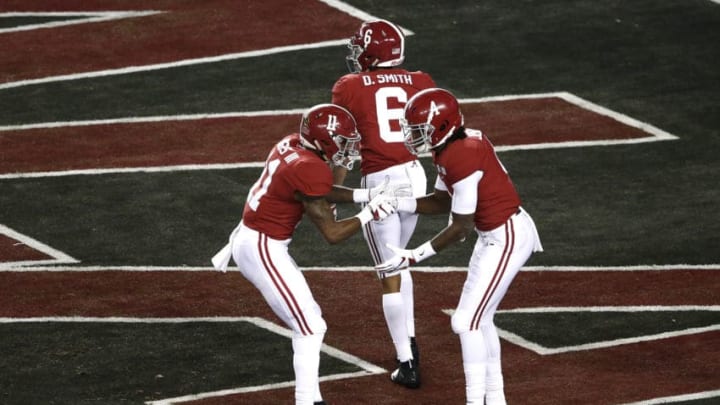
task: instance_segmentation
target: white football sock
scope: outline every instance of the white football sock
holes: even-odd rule
[[[487,364],[486,379],[486,393],[485,400],[486,405],[506,405],[507,403],[504,394],[503,386],[504,386],[500,362],[490,362]]]
[[[406,269],[400,272],[401,278],[401,285],[400,290],[402,297],[405,310],[405,315],[407,327],[407,330],[409,337],[415,337],[414,301],[414,285],[410,270]]]
[[[294,336],[292,340],[293,349],[294,353],[293,358],[293,364],[295,375],[295,395],[296,405],[312,405],[319,393],[319,374],[320,350],[325,333],[305,336]]]
[[[405,310],[401,293],[397,293],[383,294],[383,310],[388,328],[396,350],[398,360],[402,362],[409,361],[412,357],[410,346],[410,340],[408,335],[405,314]]]
[[[492,323],[481,325],[481,330],[483,334],[488,353],[486,377],[486,405],[506,405],[506,401],[503,389],[504,386],[501,363],[501,353],[500,340],[495,325]]]
[[[482,332],[478,330],[464,332],[459,334],[461,344],[462,354],[466,383],[466,400],[468,404],[483,404],[485,396],[485,388],[487,361],[487,351]]]

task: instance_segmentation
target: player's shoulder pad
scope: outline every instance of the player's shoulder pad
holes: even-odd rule
[[[332,172],[327,164],[320,158],[309,151],[304,151],[307,153],[299,153],[300,157],[290,163],[293,167],[286,179],[299,192],[309,197],[316,196],[323,196],[327,194],[332,190],[333,178]]]

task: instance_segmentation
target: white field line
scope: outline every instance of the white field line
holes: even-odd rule
[[[541,355],[551,355],[571,352],[592,350],[650,341],[673,338],[681,336],[720,331],[720,324],[703,327],[689,328],[681,330],[627,338],[622,338],[577,345],[549,348],[532,341],[528,340],[523,337],[498,327],[498,333],[500,337],[514,344]],[[551,307],[521,308],[506,310],[498,310],[497,314],[510,313],[542,313],[571,312],[575,313],[584,312],[656,312],[679,311],[701,311],[720,312],[720,305],[701,306],[693,305],[669,306],[658,306],[623,306],[611,307],[607,306],[593,307]],[[454,313],[454,309],[447,309],[442,311],[450,316]]]
[[[98,272],[113,271],[136,272],[217,272],[212,266],[203,267],[197,266],[70,266],[28,266],[12,262],[0,263],[0,272]],[[673,264],[671,265],[643,265],[621,266],[528,266],[521,268],[522,272],[627,272],[688,270],[697,271],[720,271],[720,264]],[[304,271],[339,272],[375,272],[374,268],[370,266],[349,266],[345,267],[339,266],[307,266],[300,269]],[[466,272],[468,267],[460,266],[417,266],[412,268],[412,272],[425,273],[441,273]],[[233,271],[234,267],[230,266],[228,271]]]
[[[9,266],[13,267],[17,266],[36,265],[67,264],[80,262],[78,260],[64,253],[30,237],[20,233],[0,223],[0,235],[5,235],[33,249],[53,258],[51,259],[28,261],[9,262],[5,263],[0,261],[0,271],[5,267]]]
[[[694,305],[651,305],[645,306],[642,305],[638,306],[604,306],[582,307],[545,307],[523,308],[518,308],[503,310],[498,310],[497,313],[558,313],[565,312],[569,313],[582,312],[657,312],[680,311],[720,311],[720,305],[710,305],[706,306]]]
[[[224,170],[242,168],[262,168],[265,162],[250,162],[248,163],[218,164],[198,164],[150,167],[118,168],[69,170],[64,171],[42,172],[20,173],[0,174],[0,180],[5,179],[37,178],[70,176],[79,175],[97,175],[127,173],[144,173],[167,172],[184,171],[207,170]]]
[[[497,327],[499,336],[508,341],[522,347],[541,355],[549,355],[580,351],[592,350],[613,347],[650,341],[666,339],[715,331],[720,331],[720,324],[705,327],[691,328],[682,330],[628,338],[624,338],[578,345],[553,348],[548,348],[525,339],[517,335]],[[578,312],[583,311],[579,308]]]
[[[43,78],[24,80],[0,84],[0,90],[38,84],[81,79],[150,71],[208,63],[214,63],[223,61],[264,56],[280,53],[334,46],[346,45],[352,33],[348,33],[346,38],[331,40],[308,44],[302,44],[276,47],[260,50],[227,54],[210,57],[188,59],[167,63],[154,64],[96,71],[65,75],[53,76]],[[89,15],[88,19],[76,20],[72,22],[52,23],[56,26],[77,23],[100,21],[116,18],[123,18],[148,15],[161,12],[162,11],[149,11],[147,12],[117,12],[117,15],[107,15],[90,18],[93,14],[101,14],[102,12],[92,13],[74,12],[66,14],[73,15]],[[360,21],[377,19],[379,18],[364,12],[344,2],[333,0],[318,0],[359,20],[358,25]],[[413,31],[401,27],[405,35],[414,35]],[[47,16],[52,13],[39,13]],[[9,30],[18,30],[21,28],[12,28]],[[44,25],[50,27],[50,23]]]
[[[226,322],[248,322],[281,336],[292,339],[294,333],[289,329],[283,327],[259,317],[210,317],[188,318],[143,318],[121,317],[61,317],[9,318],[0,318],[0,324],[45,322],[50,323],[56,322],[73,323],[105,322],[116,323],[141,323],[145,324],[168,323]],[[319,381],[327,381],[368,376],[387,372],[387,370],[359,358],[355,356],[323,343],[321,351],[328,355],[361,368],[363,371],[322,376]],[[212,392],[199,393],[178,397],[146,402],[146,404],[160,405],[173,404],[242,393],[290,387],[295,385],[294,381],[264,385],[221,390]]]
[[[0,34],[12,32],[25,31],[50,28],[54,28],[63,26],[99,22],[117,19],[140,17],[162,13],[162,11],[149,10],[147,11],[108,11],[86,12],[82,11],[74,12],[8,12],[0,13],[0,18],[5,17],[67,17],[72,19],[60,21],[56,21],[5,28],[0,28]],[[86,18],[72,18],[72,17],[84,16]]]
[[[335,0],[318,0],[330,6],[351,16],[356,18],[361,21],[367,21],[380,19],[380,18],[365,12],[350,5],[344,2]],[[409,36],[414,35],[414,32],[403,27],[399,27],[403,32],[405,36]],[[349,39],[352,33],[348,33],[348,37]]]
[[[174,404],[243,393],[261,391],[291,387],[295,385],[294,381],[289,381],[285,382],[248,387],[221,390],[212,392],[200,393],[153,401],[146,402],[146,404],[153,405],[165,405]],[[329,346],[323,343],[321,350],[331,356],[355,365],[365,370],[360,372],[338,374],[320,377],[320,381],[328,381],[366,376],[384,373],[388,371],[352,355]],[[251,318],[253,323],[258,326],[280,335],[292,339],[292,331],[261,318]]]
[[[592,111],[598,114],[607,116],[626,125],[637,128],[652,135],[660,140],[671,140],[678,139],[678,137],[646,123],[639,121],[628,116],[611,110],[586,100],[567,92],[558,93],[558,97],[585,109]]]
[[[126,118],[89,120],[79,121],[63,121],[20,125],[0,126],[0,131],[18,131],[34,129],[77,127],[99,125],[133,124],[142,123],[170,122],[179,121],[189,121],[211,119],[241,118],[250,117],[274,116],[285,115],[301,115],[306,109],[290,109],[288,110],[272,110],[248,112],[235,112],[219,113],[197,114],[187,114],[167,116],[124,117]]]
[[[188,59],[174,62],[121,68],[89,72],[48,77],[36,79],[31,79],[5,83],[0,84],[0,90],[38,84],[101,77],[157,70],[208,63],[213,63],[238,59],[256,57],[301,50],[343,45],[347,43],[347,39],[337,39],[308,44],[293,45],[276,47],[258,51],[251,51],[228,54],[211,57]]]
[[[480,103],[496,101],[509,101],[518,99],[559,98],[579,107],[611,118],[626,125],[639,129],[649,134],[649,137],[621,140],[612,140],[553,142],[529,145],[512,145],[495,147],[498,152],[517,150],[529,150],[576,147],[605,146],[624,144],[632,144],[676,139],[678,137],[648,124],[605,108],[566,92],[556,92],[522,95],[510,95],[464,99],[460,99],[460,103]],[[306,109],[291,109],[289,110],[271,110],[248,112],[232,112],[209,114],[198,114],[166,116],[131,117],[112,119],[42,123],[6,126],[0,126],[0,131],[18,131],[32,129],[100,125],[127,124],[155,122],[178,121],[284,115],[299,115]],[[46,172],[16,173],[0,174],[0,179],[33,178],[54,177],[76,175],[98,175],[114,173],[167,172],[187,170],[208,170],[262,167],[265,162],[247,162],[234,164],[204,164],[125,168],[89,169]],[[420,156],[427,159],[430,154],[425,154]]]
[[[295,386],[295,381],[287,381],[285,382],[269,384],[256,386],[222,390],[196,394],[145,402],[148,405],[169,405],[196,401],[211,398],[215,398],[238,394],[287,388]],[[368,376],[376,373],[361,372],[336,374],[320,377],[319,382],[331,381],[336,380],[355,378]]]
[[[695,400],[700,400],[710,398],[720,397],[720,389],[718,390],[708,391],[672,396],[657,398],[635,402],[629,403],[619,404],[622,405],[646,405],[669,404],[673,403],[690,401]]]

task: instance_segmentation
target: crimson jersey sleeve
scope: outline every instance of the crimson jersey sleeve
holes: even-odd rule
[[[418,92],[427,88],[436,87],[435,83],[429,74],[419,71],[412,72],[399,68],[390,68],[350,74],[341,77],[335,84],[332,91],[332,102],[349,110],[358,122],[358,129],[362,137],[361,146],[361,171],[363,175],[379,171],[389,167],[416,159],[405,147],[400,122],[404,107],[409,98]]]
[[[467,129],[467,138],[452,141],[438,154],[433,157],[440,177],[447,187],[449,192],[453,193],[453,185],[476,171],[482,172],[482,176],[477,189],[477,204],[474,218],[476,227],[483,231],[489,231],[504,223],[510,216],[516,212],[521,202],[514,186],[507,172],[498,158],[492,144],[488,138],[478,131]]]
[[[297,138],[294,134],[285,138],[273,147],[265,164],[264,170],[259,178],[249,191],[243,214],[243,224],[259,232],[264,233],[275,239],[282,240],[291,238],[294,230],[301,219],[304,212],[304,208],[301,202],[296,199],[296,193],[301,193],[308,196],[319,197],[326,195],[332,189],[333,177],[330,168],[321,158],[312,152],[298,146]]]
[[[319,159],[301,159],[293,163],[294,170],[288,171],[287,175],[285,179],[295,190],[306,196],[315,197],[321,197],[326,195],[332,190],[333,178],[332,173],[326,163]]]

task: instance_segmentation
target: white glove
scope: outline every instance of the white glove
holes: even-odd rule
[[[382,263],[378,264],[375,268],[380,278],[384,278],[395,275],[401,270],[428,258],[436,254],[436,252],[429,241],[417,248],[410,250],[397,247],[390,244],[385,245],[396,254],[391,258]]]
[[[397,200],[389,198],[383,194],[379,194],[369,202],[367,204],[356,216],[360,220],[362,225],[364,225],[371,220],[380,221],[395,213],[396,211]]]
[[[379,185],[370,189],[369,192],[369,196],[370,200],[371,200],[378,195],[382,194],[386,194],[393,197],[412,197],[412,188],[411,184],[407,183],[396,183],[390,184],[390,180],[389,176],[386,176],[384,181]]]
[[[372,200],[379,195],[386,195],[392,198],[405,197],[412,197],[412,186],[408,183],[396,183],[390,184],[390,179],[387,175],[382,183],[369,189],[356,189],[353,194],[353,201],[357,203],[367,202]]]

